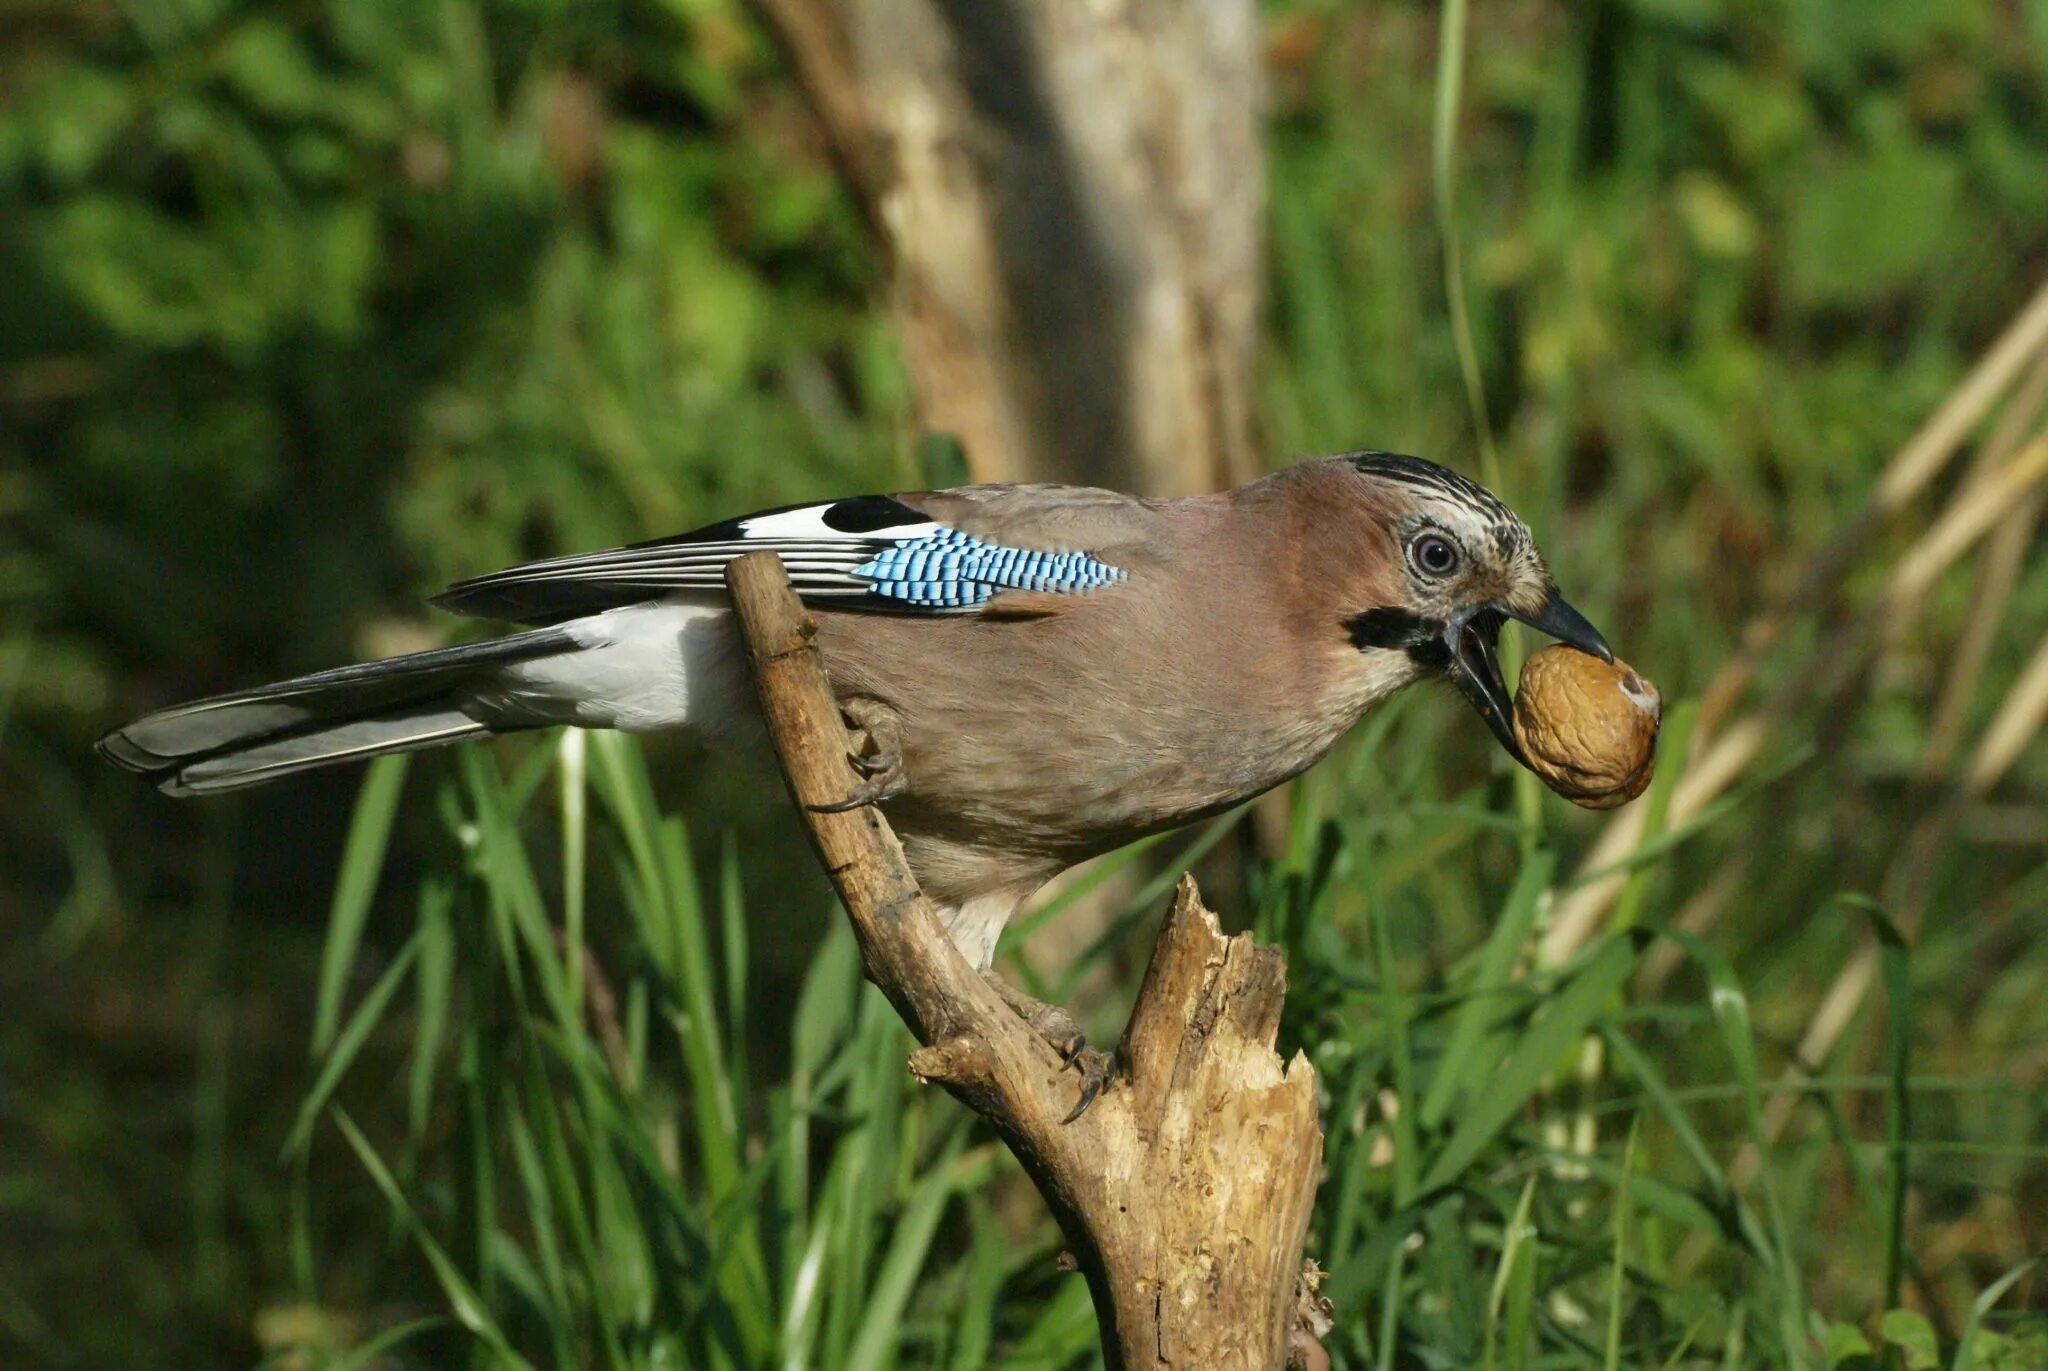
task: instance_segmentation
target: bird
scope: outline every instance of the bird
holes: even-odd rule
[[[620,548],[537,561],[457,582],[432,601],[442,610],[524,626],[506,636],[353,665],[163,709],[107,733],[99,751],[178,797],[227,792],[338,763],[554,725],[646,732],[677,730],[746,750],[767,746],[722,574],[729,559],[756,550],[775,551],[814,617],[829,680],[858,741],[859,779],[841,806],[880,805],[961,955],[987,974],[1003,925],[1050,878],[1094,855],[1228,810],[1305,771],[1373,707],[1418,680],[1448,681],[1465,696],[1509,755],[1522,763],[1497,638],[1509,618],[1612,662],[1606,641],[1561,595],[1526,523],[1490,491],[1447,467],[1400,453],[1361,451],[1297,462],[1228,492],[1162,499],[1052,484],[987,484],[787,506]]]

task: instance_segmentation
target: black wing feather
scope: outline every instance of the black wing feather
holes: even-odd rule
[[[537,561],[457,582],[433,599],[438,607],[460,614],[529,623],[550,623],[679,593],[722,590],[724,565],[748,551],[777,551],[803,599],[825,601],[874,601],[869,583],[851,573],[913,528],[931,529],[930,517],[889,496],[863,496],[822,505],[795,505],[728,520],[687,533],[613,549]],[[899,608],[886,601],[872,607]]]

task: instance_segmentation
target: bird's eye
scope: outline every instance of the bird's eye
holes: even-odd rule
[[[1438,534],[1430,533],[1417,538],[1410,544],[1410,556],[1415,566],[1425,574],[1434,577],[1446,576],[1456,569],[1459,561],[1459,550],[1450,540]]]

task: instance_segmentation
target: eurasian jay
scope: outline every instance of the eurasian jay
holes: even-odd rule
[[[764,742],[744,657],[724,597],[723,564],[745,551],[773,549],[820,623],[819,645],[847,719],[866,733],[861,783],[846,804],[880,803],[964,956],[985,971],[1002,928],[1021,903],[1058,871],[1140,837],[1219,813],[1304,771],[1375,704],[1416,679],[1449,679],[1519,761],[1496,639],[1508,616],[1611,661],[1601,635],[1560,597],[1525,524],[1490,492],[1446,468],[1411,457],[1366,451],[1303,462],[1227,493],[1162,500],[1056,485],[987,485],[787,507],[620,549],[544,560],[457,583],[434,601],[451,612],[536,626],[506,637],[350,666],[158,711],[107,734],[101,752],[178,796],[230,791],[321,766],[554,724],[642,731],[677,729],[745,746]]]

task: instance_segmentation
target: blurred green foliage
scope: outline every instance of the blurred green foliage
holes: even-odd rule
[[[42,41],[9,46],[9,113],[0,133],[11,448],[32,460],[8,496],[31,553],[13,600],[46,626],[43,652],[76,653],[108,683],[124,667],[227,680],[235,655],[295,664],[344,654],[365,616],[459,572],[535,551],[669,529],[701,510],[739,507],[842,481],[887,482],[890,443],[864,416],[895,409],[895,367],[870,301],[877,276],[855,215],[792,128],[802,114],[776,80],[764,43],[729,6],[370,3],[325,7],[207,3],[48,13]]]
[[[592,942],[645,1014],[724,1032],[724,1063],[628,1043],[651,1082],[616,1111],[582,1042],[506,1009],[507,967],[447,960],[488,947],[486,912],[563,901],[576,881],[537,822],[537,895],[510,893],[461,841],[532,801],[549,754],[506,749],[511,800],[479,759],[420,761],[394,830],[359,953],[337,967],[326,902],[358,777],[343,775],[216,806],[172,807],[89,758],[98,729],[172,699],[439,639],[419,600],[449,579],[525,557],[649,536],[760,505],[922,482],[879,256],[770,44],[736,0],[0,0],[0,787],[0,1360],[67,1365],[243,1365],[285,1347],[342,1346],[460,1306],[416,1239],[436,1234],[527,1357],[750,1365],[780,1326],[679,1346],[656,1335],[736,1295],[686,1272],[692,1222],[749,1224],[779,1301],[809,1232],[841,1233],[821,1346],[858,1364],[1085,1365],[1087,1306],[1043,1268],[1051,1240],[986,1184],[986,1140],[904,1085],[887,1031],[814,946],[829,918],[766,789],[665,750],[662,795],[694,835],[668,870],[718,872],[752,936],[711,936],[723,984],[687,1005],[652,912],[697,904],[633,891],[630,860],[589,889]],[[1534,1329],[1548,1364],[1778,1364],[1806,1331],[1844,1367],[1889,1339],[1912,1366],[1919,1333],[1883,1307],[1884,1236],[1882,1035],[1854,1033],[1764,1173],[1784,1225],[1734,1200],[1724,1174],[1759,1088],[1736,1069],[1750,1029],[1773,1076],[1867,924],[1836,896],[1877,887],[1923,806],[1927,700],[1972,606],[1954,574],[1853,697],[1777,738],[1769,773],[1644,866],[1634,899],[1651,928],[1732,867],[1742,892],[1664,997],[1633,1002],[1607,984],[1648,954],[1618,939],[1544,984],[1506,986],[1494,930],[1539,916],[1546,875],[1570,869],[1592,821],[1546,805],[1543,833],[1518,830],[1484,739],[1455,705],[1404,700],[1309,780],[1289,852],[1251,865],[1245,913],[1294,955],[1291,1028],[1331,1085],[1332,1169],[1313,1247],[1334,1271],[1340,1365],[1513,1365],[1513,1329]],[[1759,601],[1859,507],[1881,466],[2033,289],[2048,252],[2048,5],[2038,0],[1507,0],[1475,6],[1454,188],[1480,364],[1508,495],[1541,531],[1562,583],[1674,702],[1699,691]],[[1429,152],[1438,16],[1433,5],[1269,4],[1272,310],[1262,396],[1272,458],[1374,444],[1473,465],[1477,449],[1446,312]],[[2048,1240],[2048,953],[2038,938],[2048,766],[2037,746],[1924,873],[1939,898],[1912,952],[1915,1283],[1946,1360],[1980,1291]],[[645,1136],[689,1158],[679,1196],[593,1179],[591,1232],[649,1257],[601,1308],[570,1228],[539,1231],[578,1147]],[[363,1126],[361,1155],[322,1119],[311,1150],[277,1161],[318,1070],[304,1059],[324,968],[370,1016],[343,1094]],[[660,1143],[678,1094],[713,1079],[736,1101],[745,1186]],[[2048,567],[2032,558],[1968,718],[1981,728],[2048,616]],[[1560,1006],[1616,1066],[1614,1094],[1506,1049]],[[836,1062],[812,1169],[774,1152],[809,1072]],[[2001,1327],[1971,1342],[1972,1365],[2020,1365],[2033,1333]],[[827,996],[845,1042],[791,1041],[780,1025]],[[541,1099],[566,1081],[584,1131],[550,1142]],[[1552,1167],[1553,1124],[1598,1140],[1579,1172]],[[368,1177],[361,1156],[389,1156],[418,1230]],[[1829,609],[1766,665],[1767,683],[1790,678]],[[869,1317],[907,1262],[914,1317]],[[593,839],[618,845],[651,801],[615,805]],[[840,1195],[830,1225],[805,1228],[812,1180]],[[1145,936],[1153,910],[1136,906],[1099,952]],[[478,1133],[503,1139],[505,1176],[480,1175]],[[1541,1095],[1470,1074],[1505,1057]],[[1404,1084],[1423,1107],[1389,1117],[1376,1101]],[[434,1362],[474,1341],[436,1326]]]

